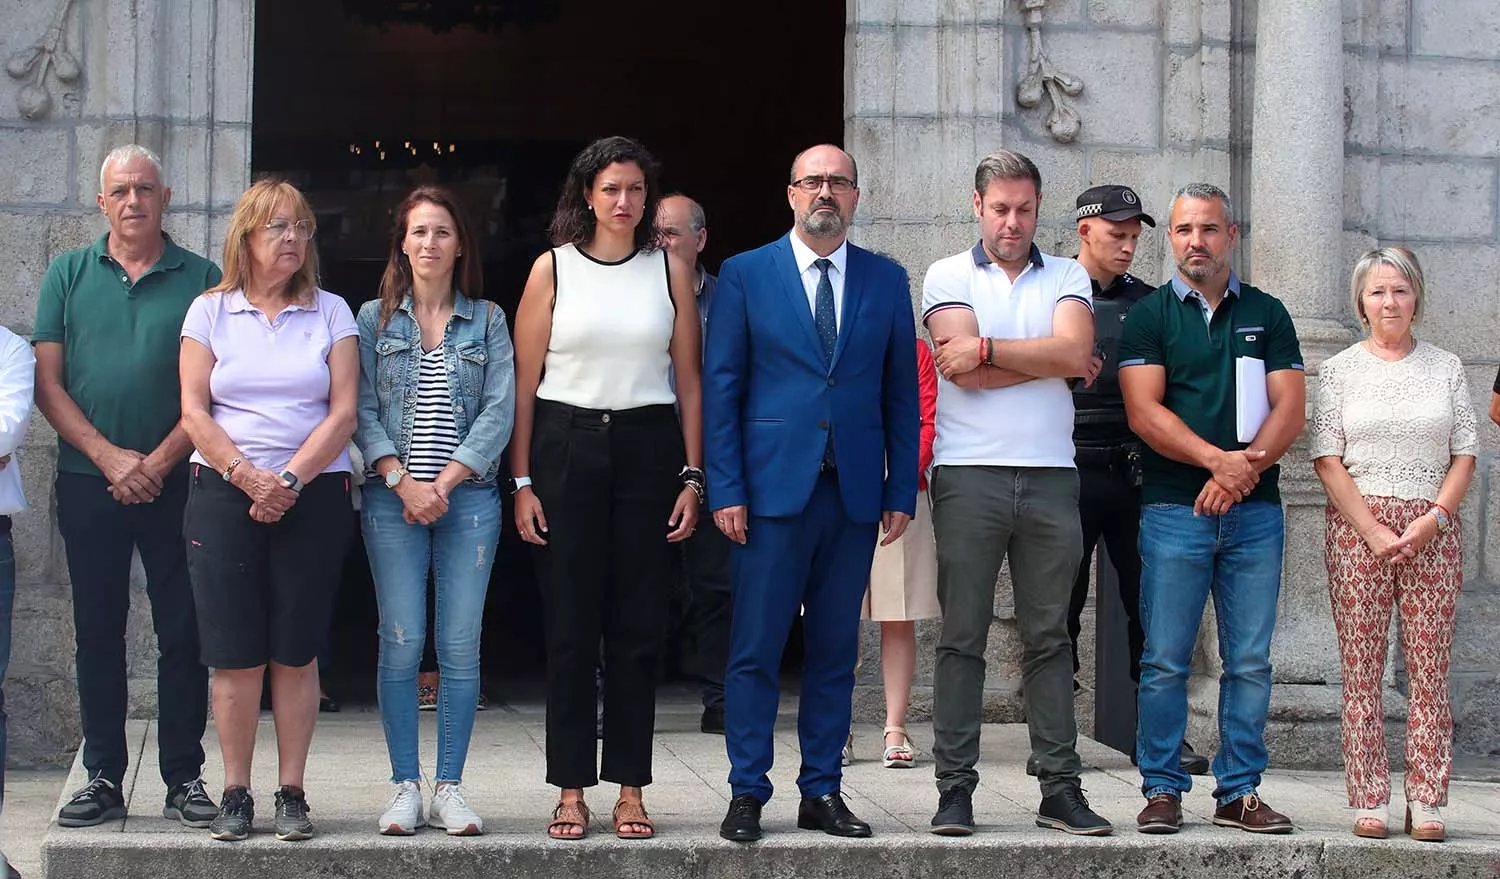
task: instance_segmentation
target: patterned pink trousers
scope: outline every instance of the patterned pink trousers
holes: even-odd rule
[[[1462,584],[1462,538],[1457,516],[1449,533],[1436,536],[1414,559],[1397,565],[1377,558],[1352,526],[1330,504],[1327,509],[1326,558],[1333,618],[1338,636],[1343,676],[1342,740],[1349,805],[1355,808],[1377,808],[1389,802],[1391,785],[1383,722],[1382,680],[1392,606],[1399,610],[1400,638],[1409,681],[1409,700],[1405,755],[1405,793],[1408,801],[1445,806],[1451,770],[1453,725],[1447,681],[1457,600]],[[1428,501],[1369,496],[1366,501],[1375,518],[1399,536],[1412,521],[1432,508]]]

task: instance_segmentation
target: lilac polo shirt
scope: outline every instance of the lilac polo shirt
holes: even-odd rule
[[[185,319],[181,334],[207,347],[217,358],[210,376],[211,416],[235,443],[249,464],[278,472],[285,468],[308,436],[329,414],[330,373],[327,361],[334,342],[359,334],[352,311],[340,297],[319,288],[312,303],[288,305],[270,322],[262,311],[250,305],[242,290],[202,295],[193,300]],[[350,457],[345,450],[323,472],[352,471]],[[208,464],[196,449],[190,460]]]

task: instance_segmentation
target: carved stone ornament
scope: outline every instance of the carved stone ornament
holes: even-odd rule
[[[24,118],[34,121],[45,116],[52,107],[52,97],[46,86],[46,73],[50,67],[57,80],[65,85],[79,81],[82,71],[78,59],[63,47],[63,29],[68,13],[74,4],[74,0],[59,0],[58,8],[48,29],[38,42],[14,53],[6,60],[5,67],[7,74],[17,81],[31,79],[17,94],[17,107]]]
[[[1051,99],[1052,109],[1046,120],[1046,127],[1053,138],[1060,143],[1072,143],[1077,137],[1081,128],[1081,118],[1071,98],[1081,93],[1084,87],[1082,79],[1059,70],[1046,56],[1042,43],[1042,11],[1048,0],[1019,0],[1024,14],[1028,45],[1028,71],[1017,86],[1017,103],[1024,108],[1032,108],[1040,103],[1044,94]]]

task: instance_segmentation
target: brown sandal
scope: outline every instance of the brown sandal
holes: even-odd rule
[[[616,804],[611,814],[616,836],[621,839],[648,839],[654,837],[654,825],[641,802],[621,799]],[[646,827],[645,831],[624,829],[628,824]]]
[[[548,836],[553,839],[566,840],[579,840],[586,836],[591,816],[587,805],[581,800],[574,801],[560,801],[554,810],[553,818],[547,829]],[[578,827],[581,831],[576,835],[560,832],[570,827]]]

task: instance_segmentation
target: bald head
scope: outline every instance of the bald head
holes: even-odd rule
[[[695,265],[707,242],[706,217],[703,208],[692,199],[684,195],[675,193],[662,198],[658,204],[656,215],[656,224],[663,247],[672,252],[689,265]]]
[[[795,181],[812,173],[836,173],[849,179],[857,185],[858,179],[857,166],[852,156],[840,148],[830,144],[822,144],[803,150],[794,159],[790,174],[790,180]],[[816,164],[820,169],[835,165],[839,167],[839,171],[809,171],[804,164]]]

